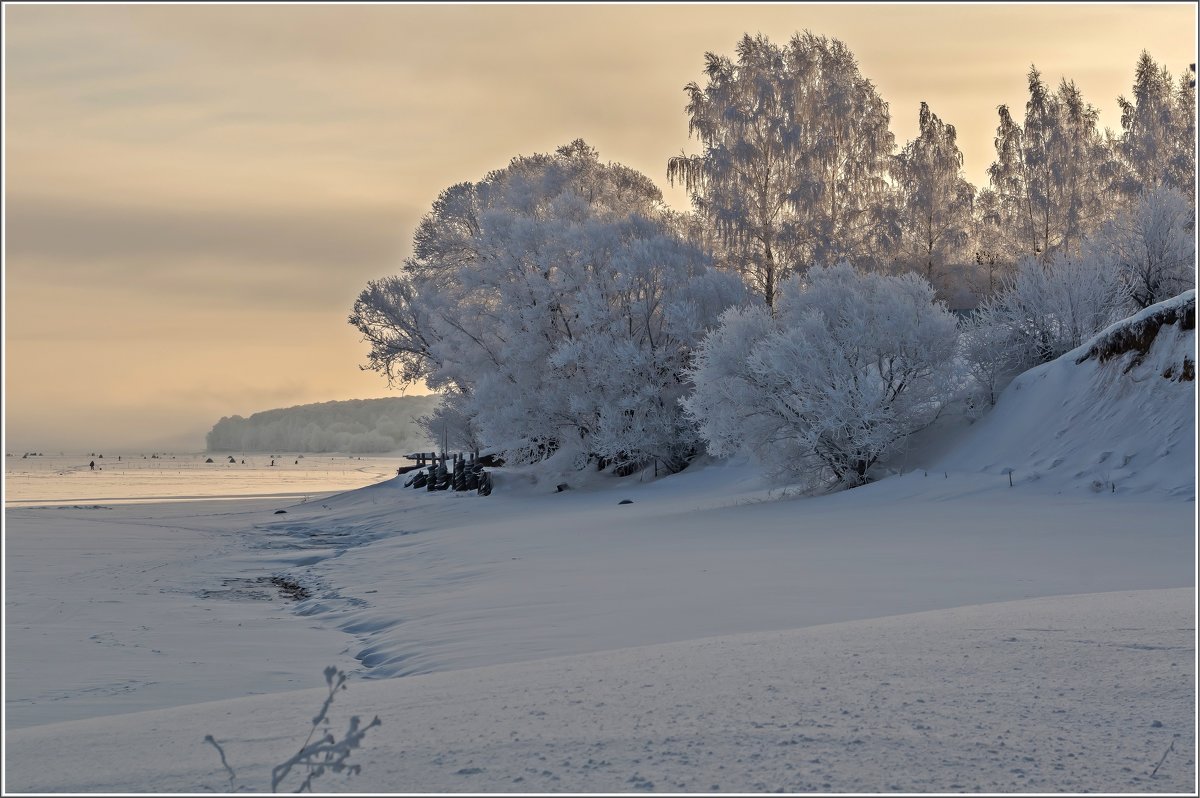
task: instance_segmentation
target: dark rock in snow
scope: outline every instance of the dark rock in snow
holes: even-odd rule
[[[632,500],[624,499],[620,501],[617,503],[620,505],[633,504]]]

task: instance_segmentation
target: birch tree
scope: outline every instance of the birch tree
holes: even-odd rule
[[[1119,97],[1122,133],[1118,150],[1123,169],[1113,184],[1125,197],[1133,199],[1158,186],[1165,185],[1190,195],[1194,192],[1195,169],[1195,68],[1194,64],[1175,82],[1166,67],[1158,65],[1147,51],[1143,51],[1136,64],[1131,98]]]
[[[1083,99],[1077,85],[1064,79],[1055,93],[1050,91],[1035,66],[1028,74],[1029,99],[1025,107],[1024,126],[1017,124],[1007,106],[998,107],[1000,120],[995,138],[996,158],[988,170],[991,186],[998,198],[999,211],[1014,257],[1033,256],[1045,261],[1058,251],[1076,252],[1083,237],[1096,228],[1104,214],[1103,194],[1109,158],[1104,138],[1097,129],[1098,111]]]
[[[698,139],[703,151],[694,155],[682,154],[668,161],[668,179],[682,183],[690,193],[695,207],[742,262],[742,268],[769,307],[774,304],[780,280],[815,263],[831,263],[840,258],[862,256],[870,251],[877,206],[888,190],[884,177],[894,145],[887,107],[844,43],[804,32],[781,48],[762,36],[745,35],[736,47],[736,60],[709,52],[705,57],[705,86],[690,82],[685,88],[688,98],[689,133]]]
[[[901,256],[907,264],[923,272],[928,282],[935,283],[935,274],[964,253],[971,231],[974,188],[962,175],[963,156],[957,145],[955,128],[939,119],[923,101],[920,106],[918,136],[907,144],[895,158],[891,166],[901,218]]]

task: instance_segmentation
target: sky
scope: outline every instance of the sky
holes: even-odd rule
[[[1143,48],[1176,76],[1197,58],[1195,4],[733,5],[8,5],[4,5],[4,411],[6,451],[202,450],[206,432],[220,417],[312,402],[397,395],[378,374],[360,370],[368,349],[345,319],[368,280],[398,272],[417,223],[442,189],[505,166],[510,160],[584,138],[606,161],[619,161],[652,177],[675,207],[687,207],[687,195],[666,183],[666,159],[697,146],[688,139],[684,84],[701,81],[705,51],[730,55],[743,33],[761,33],[780,44],[803,29],[845,41],[888,105],[898,146],[915,135],[920,101],[957,129],[967,179],[984,186],[1000,103],[1022,118],[1028,68],[1035,64],[1050,84],[1072,78],[1101,113],[1101,125],[1120,129],[1116,98],[1130,91],[1135,61]]]

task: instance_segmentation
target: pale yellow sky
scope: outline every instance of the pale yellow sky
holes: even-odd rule
[[[731,54],[742,33],[763,33],[779,43],[803,29],[845,40],[888,104],[899,145],[914,135],[920,101],[958,129],[968,179],[980,186],[992,157],[997,105],[1007,103],[1022,117],[1026,71],[1035,63],[1049,82],[1073,78],[1110,127],[1119,128],[1116,97],[1129,92],[1135,60],[1143,48],[1176,75],[1196,60],[1196,7],[1178,3],[1154,5],[501,5],[191,5],[5,5],[5,427],[7,451],[203,448],[203,433],[222,416],[316,401],[394,395],[377,375],[357,369],[367,351],[344,319],[367,280],[397,271],[419,218],[443,188],[503,166],[515,155],[543,152],[582,136],[607,160],[620,161],[649,175],[679,207],[687,198],[665,182],[666,160],[692,144],[687,137],[683,85],[701,78],[705,50]]]

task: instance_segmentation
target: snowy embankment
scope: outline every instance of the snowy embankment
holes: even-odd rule
[[[330,717],[339,736],[352,713],[383,720],[351,758],[363,771],[349,780],[330,774],[317,781],[318,789],[369,792],[729,791],[907,792],[1090,791],[1187,792],[1195,787],[1194,590],[1181,589],[1026,600],[779,632],[724,637],[353,685],[336,698]],[[215,750],[201,742],[206,733],[221,741],[237,777],[234,788],[268,789],[271,769],[297,750],[325,691],[317,689],[46,726],[16,732],[8,737],[8,788],[17,791],[191,792],[232,788]]]
[[[1001,396],[996,407],[968,433],[936,468],[1003,475],[1011,468],[1014,484],[1029,484],[1043,481],[1070,493],[1085,490],[1195,499],[1195,293],[1194,289],[1115,324],[1079,348],[1050,363],[1035,368],[1017,377]]]
[[[864,488],[819,498],[790,499],[768,489],[745,463],[708,464],[659,481],[601,480],[556,494],[561,475],[501,473],[491,497],[405,490],[400,479],[276,512],[261,502],[203,515],[198,508],[8,510],[8,619],[7,790],[190,790],[229,787],[206,733],[225,743],[241,785],[267,789],[269,768],[295,751],[319,702],[319,691],[278,692],[319,680],[319,661],[352,669],[352,685],[334,706],[335,733],[350,713],[382,716],[354,757],[365,769],[351,782],[325,776],[322,787],[370,791],[1018,790],[1189,791],[1195,779],[1194,382],[1177,378],[1194,349],[1194,331],[1172,322],[1129,338],[1147,351],[1130,370],[1134,352],[1082,360],[1083,350],[1023,375],[946,456]],[[311,592],[293,605],[275,596],[241,601],[222,579],[245,586],[268,576],[283,576]],[[123,567],[60,555],[85,542],[89,557],[129,560]],[[65,581],[44,580],[38,563],[51,555]],[[122,693],[119,676],[132,668],[138,681]],[[273,694],[184,706],[258,691]],[[1153,781],[1148,774],[1174,741]],[[109,556],[109,537],[126,547]]]

